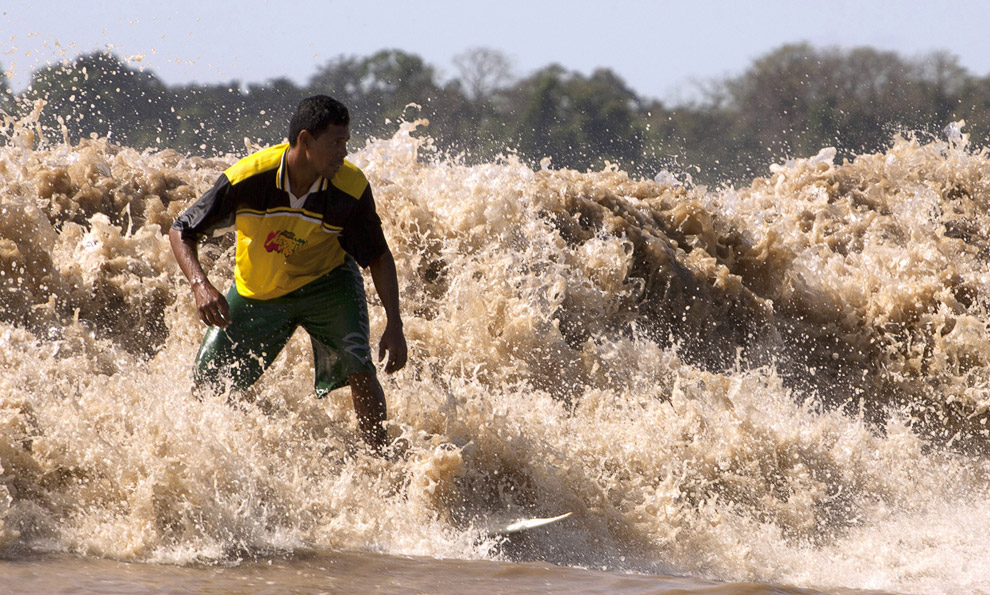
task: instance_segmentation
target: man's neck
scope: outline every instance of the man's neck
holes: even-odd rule
[[[302,154],[300,148],[298,146],[289,148],[287,157],[288,175],[288,179],[291,193],[297,196],[301,196],[305,194],[317,179],[320,175],[314,169],[309,166]]]

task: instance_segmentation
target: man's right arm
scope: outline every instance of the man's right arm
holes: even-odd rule
[[[184,236],[181,231],[173,227],[169,232],[169,238],[172,249],[181,270],[190,283],[201,319],[208,325],[224,328],[230,324],[229,305],[224,297],[210,282],[198,259],[198,252],[195,240]]]

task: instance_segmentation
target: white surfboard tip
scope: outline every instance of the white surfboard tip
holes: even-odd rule
[[[558,516],[552,517],[538,517],[518,519],[513,521],[496,525],[490,529],[489,533],[493,535],[497,535],[514,533],[547,525],[560,521],[572,515],[571,511]]]

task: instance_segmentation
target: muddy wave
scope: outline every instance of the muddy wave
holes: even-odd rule
[[[0,158],[0,551],[50,550],[179,563],[235,559],[260,552],[354,548],[433,556],[548,560],[566,564],[797,584],[943,592],[976,589],[970,569],[987,567],[979,537],[989,526],[986,474],[988,242],[987,153],[970,147],[958,124],[943,142],[896,138],[888,151],[837,164],[832,151],[778,165],[746,187],[712,189],[679,182],[668,174],[638,180],[615,168],[594,172],[528,168],[511,157],[471,167],[434,151],[424,122],[403,123],[390,139],[373,140],[351,157],[370,177],[399,270],[410,365],[386,379],[391,433],[409,445],[401,461],[382,461],[361,450],[346,389],[321,402],[313,398],[309,343],[297,336],[248,396],[194,400],[189,369],[203,331],[165,235],[173,219],[237,157],[200,158],[167,150],[139,152],[99,138],[48,146],[34,137],[30,118],[13,127]],[[573,518],[522,544],[486,538],[482,526],[495,515],[574,513]],[[230,284],[232,239],[220,237],[202,248],[206,270],[219,287]],[[370,290],[373,336],[383,330],[384,314]]]

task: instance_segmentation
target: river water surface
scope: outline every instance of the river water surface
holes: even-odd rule
[[[0,580],[3,592],[429,592],[814,593],[990,593],[990,482],[986,428],[990,389],[990,284],[990,158],[952,128],[948,139],[923,142],[898,138],[888,151],[839,164],[827,148],[813,158],[774,165],[746,186],[701,188],[665,175],[639,181],[615,169],[586,173],[525,166],[512,158],[469,167],[430,150],[427,126],[410,123],[350,155],[368,175],[398,265],[410,364],[384,381],[390,408],[390,433],[404,448],[392,461],[375,458],[360,447],[347,388],[315,400],[308,339],[299,334],[249,395],[192,398],[190,366],[204,331],[166,240],[168,226],[236,157],[201,158],[164,151],[139,151],[96,138],[73,146],[37,142],[29,122],[17,126],[0,152]],[[226,289],[232,276],[232,238],[210,240],[200,251],[214,284]],[[485,527],[498,519],[574,513],[560,523],[509,538],[491,537]],[[385,320],[368,278],[374,342]]]

